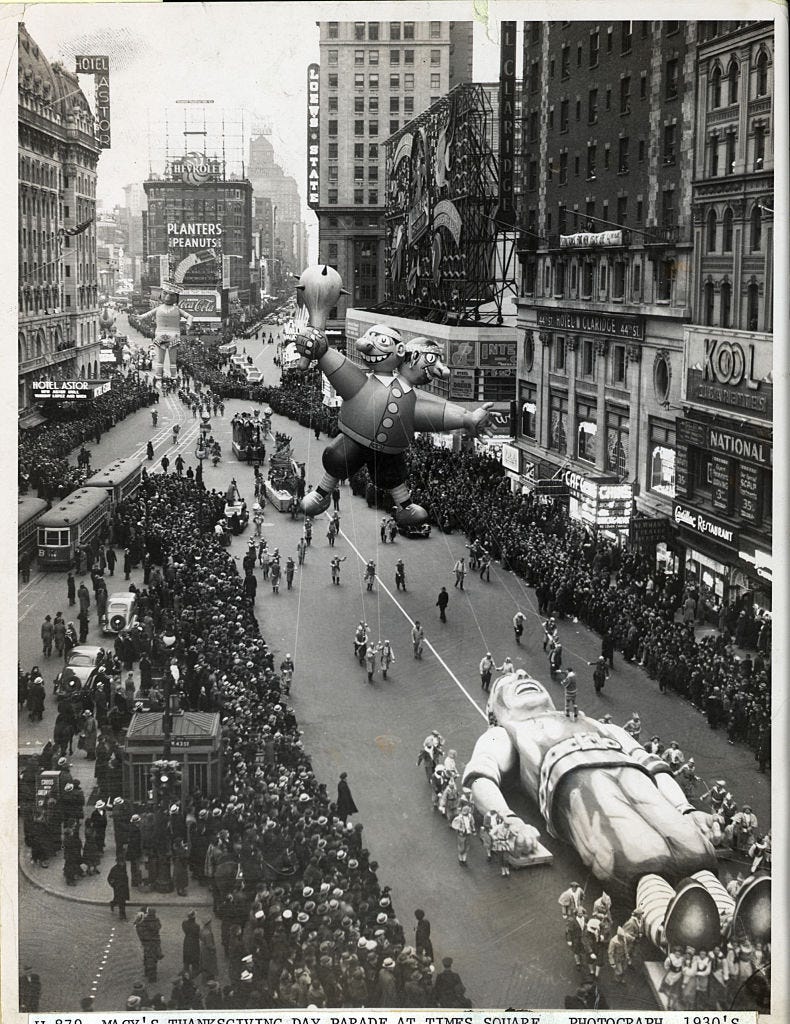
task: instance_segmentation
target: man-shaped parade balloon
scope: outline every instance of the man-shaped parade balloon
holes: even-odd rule
[[[175,349],[180,340],[180,325],[182,317],[190,324],[193,318],[178,306],[179,292],[178,286],[167,283],[162,285],[162,296],[163,300],[161,304],[140,317],[141,322],[151,319],[155,320],[155,332],[154,336],[155,356],[153,367],[153,372],[156,377],[170,377],[175,375],[177,360]]]
[[[439,347],[424,338],[421,345],[405,344],[396,329],[388,325],[374,325],[355,343],[364,369],[329,347],[324,330],[328,313],[343,292],[341,276],[329,266],[313,266],[304,271],[297,286],[297,302],[308,309],[309,323],[301,329],[294,343],[301,357],[298,369],[305,371],[313,358],[343,401],[338,418],[339,434],[324,450],[322,460],[325,473],[315,489],[305,495],[301,507],[307,516],[322,514],[330,505],[331,495],[339,480],[351,477],[364,466],[368,470],[375,485],[389,491],[393,499],[395,520],[402,526],[418,525],[429,518],[425,509],[411,501],[405,454],[417,432],[464,430],[470,436],[488,435],[490,402],[473,411],[416,389],[413,384],[426,382],[434,376],[444,376],[438,368]]]

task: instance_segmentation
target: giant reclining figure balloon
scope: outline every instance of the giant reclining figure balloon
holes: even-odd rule
[[[415,385],[449,374],[441,359],[441,348],[423,337],[405,344],[397,330],[387,325],[373,325],[355,344],[365,370],[328,346],[324,330],[328,313],[342,293],[342,279],[330,266],[317,266],[305,269],[297,286],[297,301],[308,309],[309,323],[300,329],[294,342],[301,358],[299,369],[306,370],[313,358],[343,401],[339,415],[339,436],[324,449],[322,460],[325,473],[315,489],[305,495],[301,506],[306,515],[317,516],[329,507],[332,491],[340,479],[348,478],[366,465],[375,484],[389,491],[394,503],[394,515],[399,525],[417,525],[427,520],[427,511],[412,501],[407,481],[405,454],[417,431],[449,431],[460,428],[473,437],[488,434],[489,403],[473,411],[416,389]]]
[[[492,686],[487,708],[490,726],[479,738],[464,772],[463,785],[469,788],[480,813],[495,811],[506,819],[516,837],[516,854],[529,855],[537,850],[537,831],[511,810],[501,788],[506,774],[517,771],[524,791],[538,804],[549,834],[572,845],[584,863],[600,881],[635,892],[637,907],[644,913],[646,933],[661,948],[677,943],[711,950],[723,936],[736,929],[755,942],[770,939],[770,879],[764,876],[750,880],[734,902],[715,877],[716,857],[710,840],[711,816],[691,806],[664,759],[649,753],[626,730],[579,714],[577,719],[568,718],[554,706],[551,696],[542,684],[521,670],[500,677]]]

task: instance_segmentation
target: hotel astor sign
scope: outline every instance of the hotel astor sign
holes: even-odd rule
[[[536,311],[536,320],[538,328],[575,333],[596,335],[628,341],[644,341],[644,317],[637,315],[631,315],[607,312],[601,313],[580,310],[540,309]]]

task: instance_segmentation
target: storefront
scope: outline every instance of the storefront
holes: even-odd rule
[[[731,566],[737,558],[739,535],[737,528],[710,514],[685,502],[675,501],[673,508],[673,519],[686,546],[685,567],[685,580],[688,585],[699,587],[701,594],[711,599],[715,598],[725,602],[730,600]]]
[[[633,511],[633,489],[631,484],[618,482],[616,478],[609,476],[591,477],[567,469],[564,473],[564,480],[567,485],[569,494],[569,517],[585,524],[605,538],[622,542],[626,539]]]

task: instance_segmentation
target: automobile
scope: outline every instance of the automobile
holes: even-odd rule
[[[256,384],[263,383],[264,375],[259,369],[247,366],[244,371],[247,384]]]
[[[246,356],[239,354],[231,356],[231,364],[237,367],[244,367],[246,364]]]
[[[229,343],[221,344],[218,347],[218,352],[222,355],[227,355],[234,356],[237,352],[237,347],[234,341]]]
[[[102,627],[105,634],[117,634],[126,629],[132,628],[137,622],[137,608],[138,604],[136,595],[130,592],[117,592],[110,595],[108,599],[106,613]]]
[[[66,658],[62,678],[62,684],[66,685],[71,680],[76,680],[79,684],[78,689],[85,689],[92,682],[97,670],[107,659],[107,652],[104,647],[93,645],[78,645],[71,649]]]
[[[398,525],[398,532],[402,535],[409,538],[426,538],[430,536],[431,530],[431,525],[425,521],[424,523],[409,525]]]

